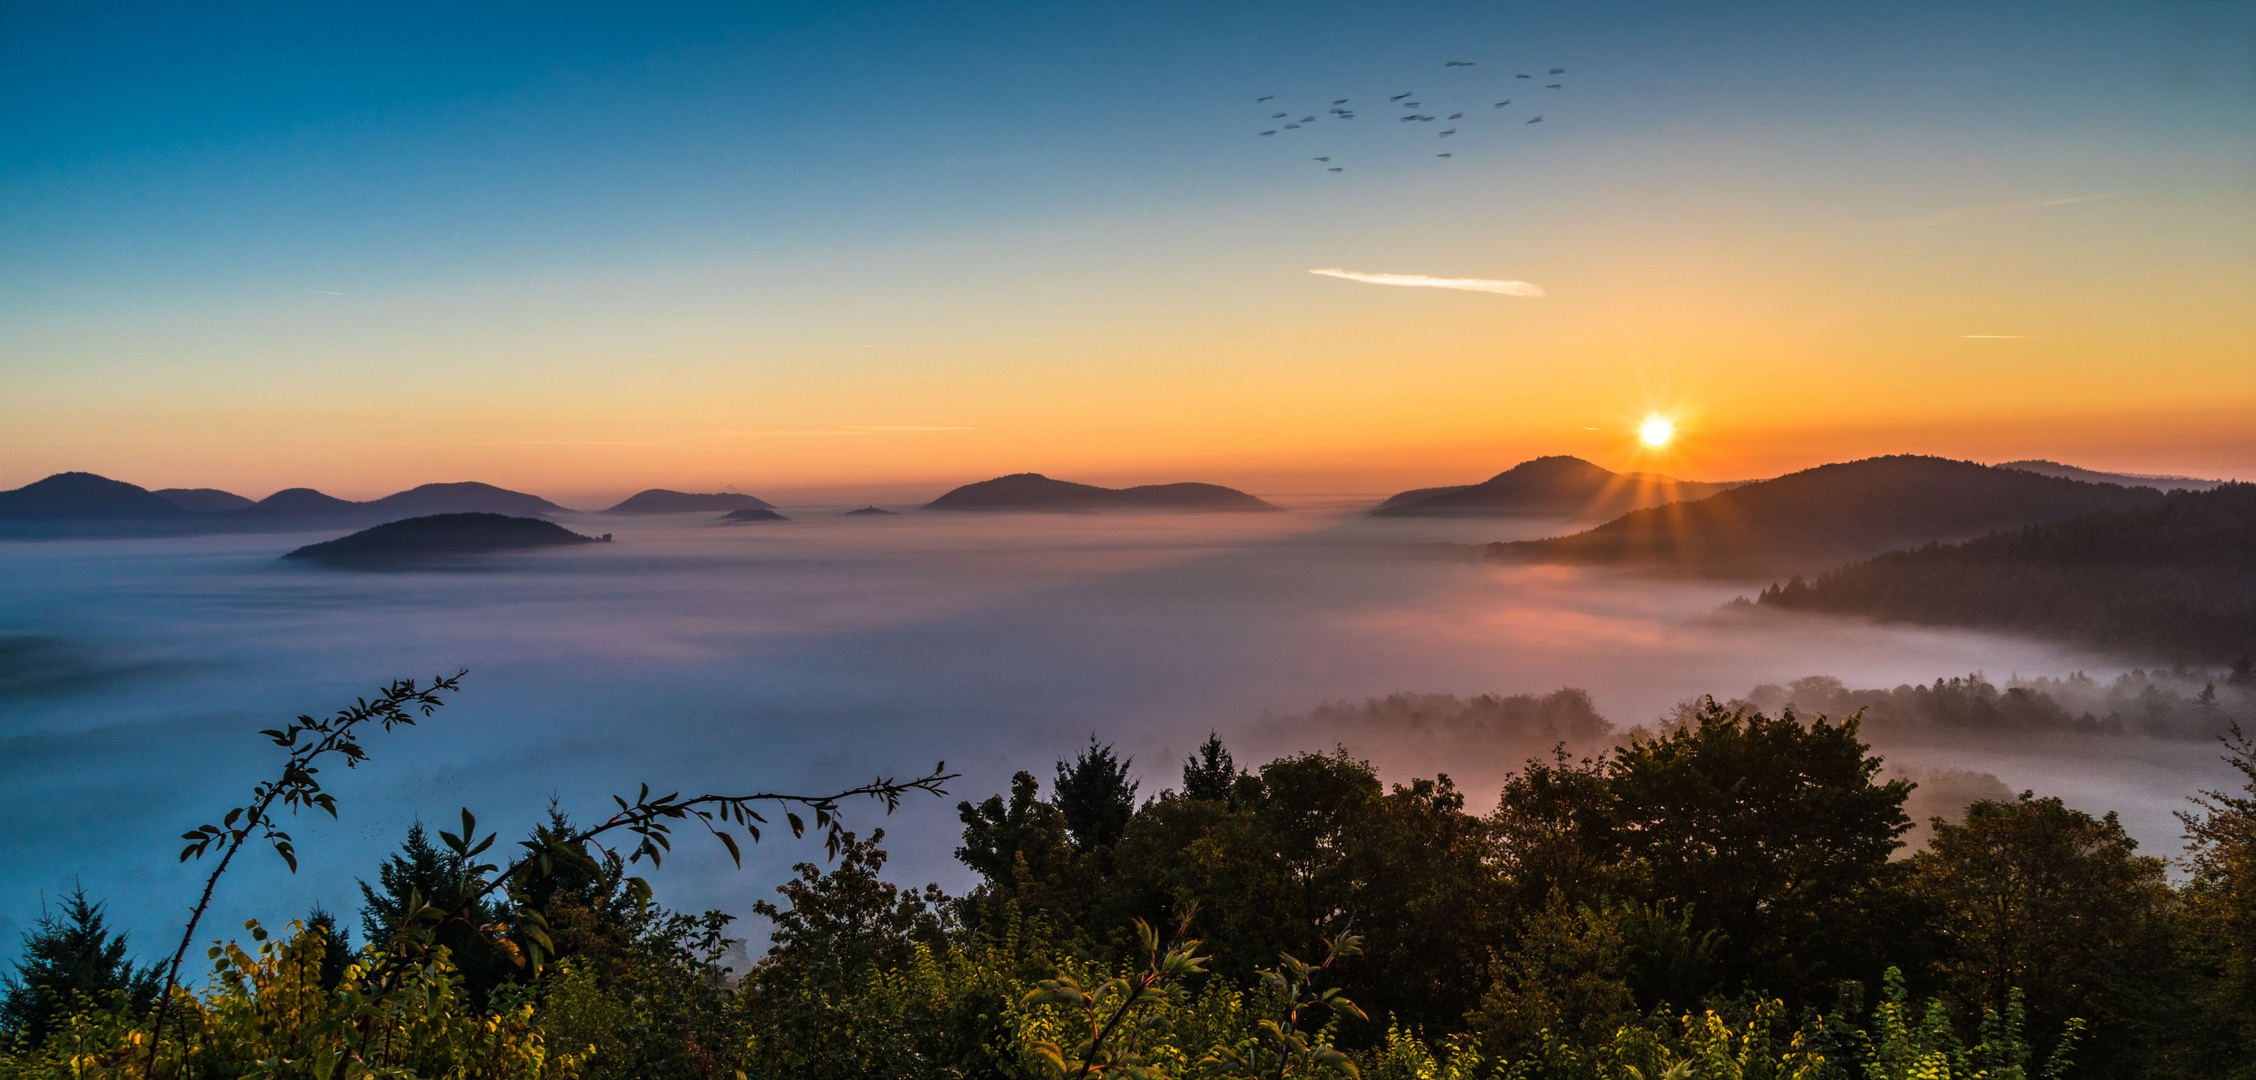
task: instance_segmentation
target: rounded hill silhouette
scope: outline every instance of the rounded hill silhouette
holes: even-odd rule
[[[1161,510],[1211,512],[1273,511],[1279,508],[1243,491],[1206,483],[1172,483],[1115,489],[1057,480],[1035,473],[1021,473],[961,486],[926,505],[929,510],[997,512],[1089,512],[1101,510]]]
[[[665,489],[649,489],[638,493],[601,512],[605,514],[628,515],[723,511],[743,509],[771,509],[773,505],[753,496],[734,492],[714,493],[687,493]]]
[[[329,566],[366,568],[407,565],[445,558],[578,545],[608,541],[578,534],[545,520],[488,513],[459,513],[423,516],[385,523],[338,539],[304,546],[280,557],[285,560],[305,561]]]

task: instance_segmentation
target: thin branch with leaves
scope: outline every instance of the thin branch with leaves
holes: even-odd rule
[[[300,715],[287,727],[259,732],[289,752],[277,777],[255,784],[248,803],[229,810],[218,824],[203,824],[181,835],[186,844],[178,859],[183,862],[218,851],[219,857],[204,884],[167,969],[154,1014],[144,1077],[152,1076],[181,963],[208,908],[218,882],[242,848],[254,838],[270,843],[294,874],[298,867],[293,841],[272,815],[277,802],[292,812],[316,808],[336,817],[335,798],[321,788],[319,762],[340,757],[347,769],[356,767],[369,756],[359,740],[362,727],[375,722],[387,733],[395,727],[416,725],[418,714],[427,718],[446,703],[439,694],[458,692],[462,670],[452,677],[436,677],[425,687],[408,678],[388,684],[372,699],[363,699],[327,718]]]

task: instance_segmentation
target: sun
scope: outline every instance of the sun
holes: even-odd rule
[[[1646,446],[1656,448],[1664,446],[1670,442],[1674,435],[1674,423],[1668,419],[1658,416],[1651,416],[1644,421],[1639,430],[1639,437]]]

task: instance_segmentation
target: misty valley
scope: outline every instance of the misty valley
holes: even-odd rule
[[[361,1059],[436,1075],[1029,1076],[1172,1067],[1170,1075],[1593,1076],[1752,1053],[1785,1077],[1930,1054],[2136,1076],[2159,1039],[2186,1062],[2230,1056],[2209,996],[2233,985],[2204,938],[2232,925],[2199,890],[2235,874],[2236,796],[2249,761],[2219,749],[2256,706],[2256,669],[2238,652],[2251,489],[1884,457],[1750,483],[1697,485],[1542,457],[1481,483],[1377,499],[1256,497],[1206,484],[1107,489],[1023,473],[885,510],[652,490],[595,513],[481,485],[439,485],[293,520],[222,492],[153,492],[79,473],[0,495],[8,594],[0,604],[0,773],[21,805],[0,932],[32,949],[6,1000],[20,1040],[5,1075],[44,1076],[63,1040],[125,1039],[84,1061],[129,1070],[138,1046],[181,1075],[233,1075],[226,1054],[274,1053],[258,1076]],[[172,935],[211,863],[177,853],[173,834],[313,746],[321,716],[352,724],[378,687],[429,710],[358,737],[367,760],[302,776],[338,813],[267,811],[291,857],[234,817],[189,844],[245,847],[203,914],[189,966],[216,939],[207,990],[183,980],[171,1033],[139,1038],[161,989],[145,954]],[[2046,547],[2051,590],[2078,588],[2107,621],[1856,605],[1885,591],[1875,574],[1965,547],[1954,573],[2008,582],[2012,544]],[[383,1055],[353,1044],[374,1020],[248,1043],[236,1017],[346,1015],[343,987],[443,1004]],[[2221,599],[2198,624],[2144,615],[2171,565]],[[84,984],[66,1001],[35,989],[39,962]],[[2054,940],[2033,927],[2063,919],[2107,927]],[[751,803],[675,804],[704,793],[760,792]]]

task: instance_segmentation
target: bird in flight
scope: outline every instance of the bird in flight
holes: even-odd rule
[[[1402,107],[1415,109],[1419,107],[1422,103],[1414,101],[1404,102]]]
[[[1314,116],[1306,116],[1301,119],[1300,123],[1310,123],[1314,122],[1315,118]]]
[[[1522,79],[1528,79],[1533,76],[1523,73],[1515,75],[1515,78]]]
[[[1278,133],[1276,129],[1259,132],[1260,136],[1272,136]]]
[[[1449,153],[1441,153],[1434,155],[1440,158],[1449,158],[1453,157],[1453,154]]]
[[[1474,62],[1458,61],[1450,61],[1445,63],[1445,68],[1450,67],[1464,67],[1475,66]]]
[[[1296,129],[1302,126],[1296,123],[1289,123],[1283,126],[1284,129]]]
[[[1327,156],[1322,157],[1316,157],[1311,159],[1320,162],[1329,162],[1331,159]]]
[[[1352,99],[1337,99],[1331,103],[1335,106],[1345,104]]]
[[[1280,112],[1278,113],[1272,114],[1271,118],[1274,119],[1286,117],[1287,113]]]
[[[1526,122],[1526,123],[1530,124],[1542,122],[1543,116],[1539,115]]]
[[[1272,100],[1275,95],[1267,95],[1256,98],[1257,103]]]
[[[1546,84],[1546,88],[1557,89],[1562,88],[1562,84]]]
[[[1511,104],[1511,99],[1506,99],[1506,100],[1495,103],[1494,108],[1501,108]]]
[[[1326,171],[1337,173],[1342,172],[1344,168],[1338,167],[1331,167]]]
[[[1445,137],[1453,135],[1457,133],[1457,129],[1448,129],[1438,133],[1439,137]]]
[[[1409,114],[1399,117],[1400,122],[1410,122],[1418,119],[1417,114]]]
[[[1400,101],[1411,96],[1413,92],[1406,92],[1402,94],[1393,96],[1388,99],[1391,101]]]
[[[1460,119],[1465,115],[1462,113],[1454,113],[1447,118],[1453,120]]]
[[[1566,69],[1562,67],[1549,69],[1548,75],[1558,75],[1566,73]]]

